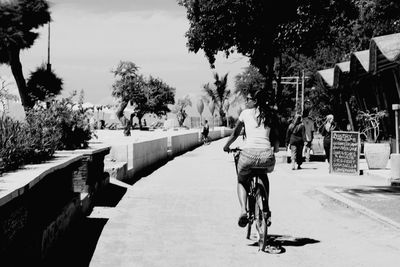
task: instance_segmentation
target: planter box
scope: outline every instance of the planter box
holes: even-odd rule
[[[369,169],[385,169],[387,166],[389,161],[390,155],[390,143],[369,143],[365,142],[364,145],[364,153],[367,164]]]

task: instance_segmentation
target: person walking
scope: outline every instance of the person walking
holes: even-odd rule
[[[336,129],[336,124],[334,121],[334,117],[332,114],[328,114],[330,115],[327,115],[326,119],[320,130],[321,134],[324,138],[323,139],[323,144],[325,152],[325,153],[328,163],[330,162],[330,157],[331,137],[331,132]]]
[[[304,145],[306,141],[305,130],[304,124],[302,122],[300,114],[296,114],[293,119],[292,123],[288,127],[286,135],[286,146],[290,146],[291,156],[292,170],[296,170],[296,163],[297,165],[297,169],[301,169],[301,166],[303,162],[303,156],[302,154]]]
[[[270,225],[271,219],[271,214],[268,203],[269,191],[269,183],[267,174],[273,171],[275,164],[275,155],[279,150],[279,139],[277,117],[273,109],[267,105],[267,94],[260,90],[253,93],[251,92],[247,95],[246,104],[246,108],[240,113],[238,121],[232,133],[223,148],[224,152],[230,152],[230,146],[237,138],[244,127],[246,134],[246,139],[244,139],[244,144],[241,149],[237,163],[237,192],[241,211],[238,222],[239,227],[244,227],[248,224],[247,203],[247,193],[250,187],[250,179],[254,176],[252,168],[256,167],[264,170],[262,175],[259,171],[257,173],[265,187],[266,193],[266,203],[265,211],[268,215],[268,222]]]
[[[304,146],[304,153],[306,162],[309,162],[310,160],[310,154],[312,143],[314,136],[315,127],[314,126],[314,122],[310,116],[308,111],[303,114],[303,122],[305,129],[306,142]]]

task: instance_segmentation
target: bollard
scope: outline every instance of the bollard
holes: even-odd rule
[[[400,164],[399,143],[399,117],[398,113],[400,109],[400,104],[394,104],[393,103],[392,108],[395,112],[395,123],[396,145],[395,152],[397,153],[393,153],[391,154],[390,165],[391,169],[390,174],[390,181],[392,186],[400,186]]]

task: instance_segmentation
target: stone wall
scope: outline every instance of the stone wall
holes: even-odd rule
[[[110,148],[105,147],[76,151],[59,151],[51,161],[42,164],[28,165],[15,172],[7,173],[0,177],[0,266],[25,266],[39,264],[64,235],[74,222],[86,215],[90,210],[96,195],[108,181],[108,174],[104,172],[104,156],[108,153]]]

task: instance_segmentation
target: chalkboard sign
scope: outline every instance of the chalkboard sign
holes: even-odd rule
[[[359,167],[360,145],[360,136],[359,132],[341,131],[333,131],[331,135],[330,163],[330,173],[351,174],[359,174]]]

